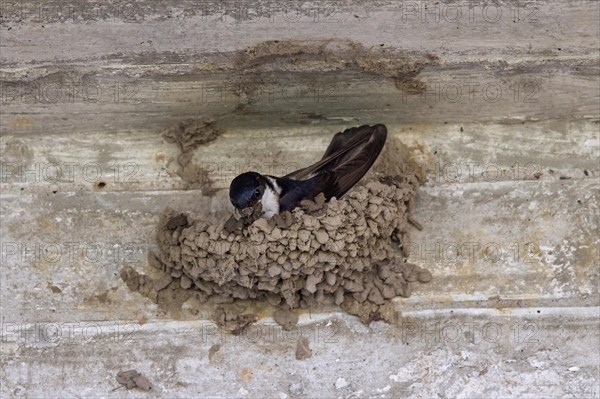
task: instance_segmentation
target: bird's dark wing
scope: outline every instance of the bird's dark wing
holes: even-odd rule
[[[333,197],[340,198],[358,182],[368,171],[374,163],[383,149],[387,136],[387,128],[380,124],[367,128],[366,131],[360,130],[354,135],[364,135],[366,138],[361,141],[360,145],[356,146],[349,152],[343,155],[328,172],[334,175],[335,183],[330,185],[324,192],[326,198],[329,199]]]
[[[375,150],[373,162],[378,156],[385,141],[387,133],[387,128],[383,125],[379,124],[373,126],[365,125],[358,127],[350,128],[338,133],[334,136],[321,160],[307,167],[293,172],[285,176],[286,178],[299,179],[307,179],[318,173],[334,169],[334,168],[355,157],[366,150],[371,151]],[[372,166],[372,161],[361,176]],[[374,141],[367,149],[366,145]]]
[[[290,174],[280,179],[280,183],[283,189],[280,199],[281,211],[294,209],[299,204],[301,200],[307,198],[312,199],[322,191],[328,201],[332,197],[340,198],[364,176],[378,157],[385,143],[388,131],[384,125],[379,124],[372,126],[363,126],[346,130],[335,135],[322,160],[313,165]],[[307,180],[298,180],[303,178]]]
[[[305,199],[314,199],[319,193],[324,192],[324,188],[330,186],[335,185],[335,177],[333,173],[329,172],[325,172],[316,175],[306,180],[296,180],[285,177],[278,179],[278,183],[282,190],[279,201],[280,207],[280,212],[290,211],[299,206],[301,201]]]
[[[333,154],[337,152],[345,147],[347,147],[351,144],[351,140],[360,136],[360,133],[365,134],[364,132],[368,132],[371,127],[367,125],[363,125],[359,127],[348,128],[342,132],[338,132],[332,139],[322,158],[322,160]],[[359,139],[360,140],[364,139],[364,136]]]

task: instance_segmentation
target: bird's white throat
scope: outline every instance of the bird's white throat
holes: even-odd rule
[[[281,188],[277,184],[276,180],[270,177],[266,177],[271,183],[275,190],[274,190],[269,186],[266,187],[261,200],[262,203],[263,217],[270,218],[279,213],[280,207],[279,200],[279,196],[281,192]]]

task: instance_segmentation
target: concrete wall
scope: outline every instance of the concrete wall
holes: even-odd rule
[[[545,0],[532,2],[379,1],[229,2],[176,0],[107,2],[74,0],[65,2],[9,1],[1,3],[1,218],[2,396],[187,397],[592,397],[599,397],[598,192],[599,55],[598,2]],[[432,271],[435,280],[419,287],[410,299],[396,299],[397,326],[374,322],[369,327],[332,309],[301,314],[299,332],[309,337],[314,356],[301,362],[293,357],[297,336],[282,330],[266,316],[254,328],[254,335],[236,338],[218,333],[207,311],[168,314],[126,287],[117,274],[126,264],[149,274],[146,252],[154,246],[155,225],[165,206],[217,219],[228,212],[226,192],[230,179],[250,165],[274,172],[318,158],[334,133],[347,126],[379,122],[387,124],[391,139],[404,141],[429,181],[420,191],[415,217],[425,228],[411,232],[408,259]],[[167,142],[160,132],[183,119],[213,117],[226,132],[216,140],[194,150],[190,160],[201,172],[193,182],[181,177],[177,145]],[[117,390],[116,372],[136,368],[155,385],[152,392]],[[220,356],[209,356],[209,348],[220,343]]]

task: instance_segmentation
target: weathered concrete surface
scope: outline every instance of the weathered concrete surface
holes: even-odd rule
[[[272,129],[278,126],[293,126],[326,123],[338,125],[341,120],[351,124],[367,120],[384,120],[400,124],[516,122],[552,119],[570,120],[595,117],[599,100],[597,90],[599,69],[595,58],[554,58],[479,61],[466,58],[456,61],[434,53],[418,53],[417,61],[430,54],[440,59],[424,65],[416,80],[422,83],[422,91],[412,91],[413,79],[396,79],[390,75],[395,68],[412,67],[413,63],[404,50],[397,54],[383,53],[379,50],[370,50],[364,58],[370,62],[381,62],[384,67],[367,63],[367,71],[351,65],[354,54],[327,52],[305,59],[292,52],[250,70],[235,63],[244,50],[201,64],[167,65],[163,68],[158,65],[82,66],[77,65],[12,68],[0,70],[3,98],[2,133],[49,133],[60,134],[81,132],[81,118],[86,120],[86,132],[101,133],[165,128],[185,118],[213,115],[230,127]],[[302,44],[299,51],[313,51],[325,42]],[[283,68],[292,62],[299,71]],[[347,46],[344,40],[334,45]]]
[[[369,329],[340,314],[302,317],[299,331],[287,332],[267,321],[251,328],[245,336],[220,336],[214,324],[206,322],[150,322],[122,336],[114,337],[115,325],[95,322],[102,335],[91,337],[73,329],[73,338],[36,343],[12,342],[4,344],[5,367],[3,397],[16,396],[49,397],[61,387],[63,396],[140,397],[249,397],[422,397],[569,397],[574,398],[597,397],[598,354],[589,351],[597,344],[597,322],[592,321],[597,313],[589,308],[543,308],[540,316],[535,308],[523,308],[513,312],[488,309],[439,313],[408,313],[401,328],[393,329],[376,321]],[[118,387],[114,377],[117,370],[135,368],[149,378],[154,385],[154,392],[111,390]],[[313,356],[303,361],[295,360],[294,349],[299,333],[309,338]],[[209,347],[220,344],[218,355],[209,360]]]
[[[76,0],[62,4],[60,15],[55,2],[3,2],[0,28],[2,97],[0,154],[1,228],[0,308],[2,315],[1,397],[481,397],[600,397],[600,326],[598,210],[600,169],[597,2],[502,2],[475,7],[471,18],[467,4],[452,2],[305,2],[293,21],[290,6],[252,1],[246,15],[242,3],[171,1],[109,4]],[[435,279],[408,298],[395,300],[400,323],[362,325],[354,318],[326,308],[302,314],[298,331],[285,332],[266,316],[241,337],[220,334],[210,319],[209,308],[196,313],[185,308],[177,321],[125,286],[117,274],[126,264],[149,273],[146,254],[155,244],[153,231],[165,206],[217,220],[229,211],[225,189],[234,175],[251,167],[275,175],[318,158],[333,133],[352,124],[386,122],[391,141],[402,140],[428,182],[420,192],[414,216],[425,228],[413,231],[405,247],[409,260],[432,270]],[[191,190],[178,174],[178,147],[163,140],[161,130],[184,118],[214,115],[226,133],[194,152],[192,160],[205,173],[199,187],[217,191],[209,197],[204,189]],[[155,386],[151,392],[117,390],[116,372],[130,369],[141,371]],[[299,333],[308,337],[314,356],[301,361],[293,357]],[[457,22],[448,21],[458,8],[464,14]]]
[[[598,341],[597,234],[598,169],[594,165],[598,150],[589,122],[569,124],[575,139],[555,148],[556,156],[504,175],[490,174],[497,169],[510,171],[514,163],[537,158],[532,144],[530,158],[485,150],[506,127],[490,125],[475,129],[463,129],[461,142],[472,143],[469,153],[460,145],[436,139],[444,129],[460,133],[458,126],[420,127],[389,128],[393,137],[415,142],[429,154],[442,151],[445,158],[437,161],[424,157],[431,182],[421,190],[415,217],[425,226],[423,231],[414,230],[406,246],[410,260],[433,270],[434,280],[396,304],[401,316],[400,325],[361,325],[356,319],[329,312],[301,316],[301,333],[309,335],[314,357],[304,361],[295,360],[293,353],[298,332],[287,333],[265,318],[242,338],[220,335],[207,312],[183,313],[181,321],[171,321],[148,300],[130,292],[117,275],[125,264],[150,273],[145,254],[154,244],[155,223],[165,206],[218,217],[227,213],[226,190],[221,190],[213,197],[203,197],[200,190],[176,191],[182,182],[176,174],[160,174],[161,189],[157,191],[152,178],[161,169],[151,164],[158,154],[176,156],[171,144],[156,141],[153,148],[145,143],[131,160],[138,165],[139,185],[127,191],[125,181],[113,185],[114,175],[104,177],[108,184],[100,191],[84,178],[55,185],[42,175],[26,174],[24,182],[6,183],[2,201],[3,264],[2,287],[5,395],[44,396],[48,391],[47,379],[55,375],[55,388],[74,393],[121,397],[113,373],[135,367],[154,382],[158,395],[207,396],[407,396],[478,396],[484,393],[518,397],[556,396],[597,397],[598,358],[588,355]],[[51,146],[22,139],[20,150],[47,164]],[[97,147],[82,145],[82,162],[105,164]],[[217,365],[208,362],[208,349],[219,342],[223,358]],[[450,158],[472,166],[472,174],[457,175]],[[116,160],[129,143],[111,140]],[[247,142],[249,152],[259,152],[265,141],[253,139]],[[520,124],[515,128],[551,132],[550,125],[527,127]],[[231,148],[226,135],[210,148]],[[317,126],[308,137],[327,139]],[[560,153],[578,155],[573,161],[560,160]],[[544,174],[538,179],[529,176],[533,170]],[[3,151],[12,138],[4,137]],[[219,181],[218,170],[210,176]],[[282,152],[279,162],[290,156]]]
[[[112,4],[75,0],[62,5],[55,1],[44,7],[37,1],[3,3],[1,77],[3,100],[2,132],[66,133],[79,131],[81,117],[85,115],[86,131],[100,133],[167,126],[184,118],[204,114],[217,115],[241,127],[310,124],[319,119],[334,121],[385,120],[389,123],[412,123],[562,119],[595,117],[598,103],[597,23],[600,17],[597,1],[562,2],[555,0],[532,2],[503,1],[475,4],[450,1],[388,2],[369,3],[344,1],[324,2],[276,2],[140,1]],[[421,71],[416,78],[427,87],[423,93],[406,94],[413,88],[409,71]]]

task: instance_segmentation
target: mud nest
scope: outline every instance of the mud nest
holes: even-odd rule
[[[402,261],[401,244],[408,227],[407,216],[415,198],[416,180],[397,175],[370,182],[355,188],[340,200],[333,199],[326,204],[321,194],[313,201],[303,201],[301,208],[275,216],[270,220],[259,218],[248,225],[226,222],[210,224],[186,215],[169,212],[162,217],[157,233],[159,249],[151,263],[175,278],[180,278],[181,288],[198,290],[203,293],[202,297],[217,303],[226,303],[238,299],[255,299],[266,300],[273,305],[286,305],[290,308],[306,308],[333,301],[343,308],[355,304],[383,305],[395,296],[409,297],[413,281],[428,282],[432,277],[428,271]]]

